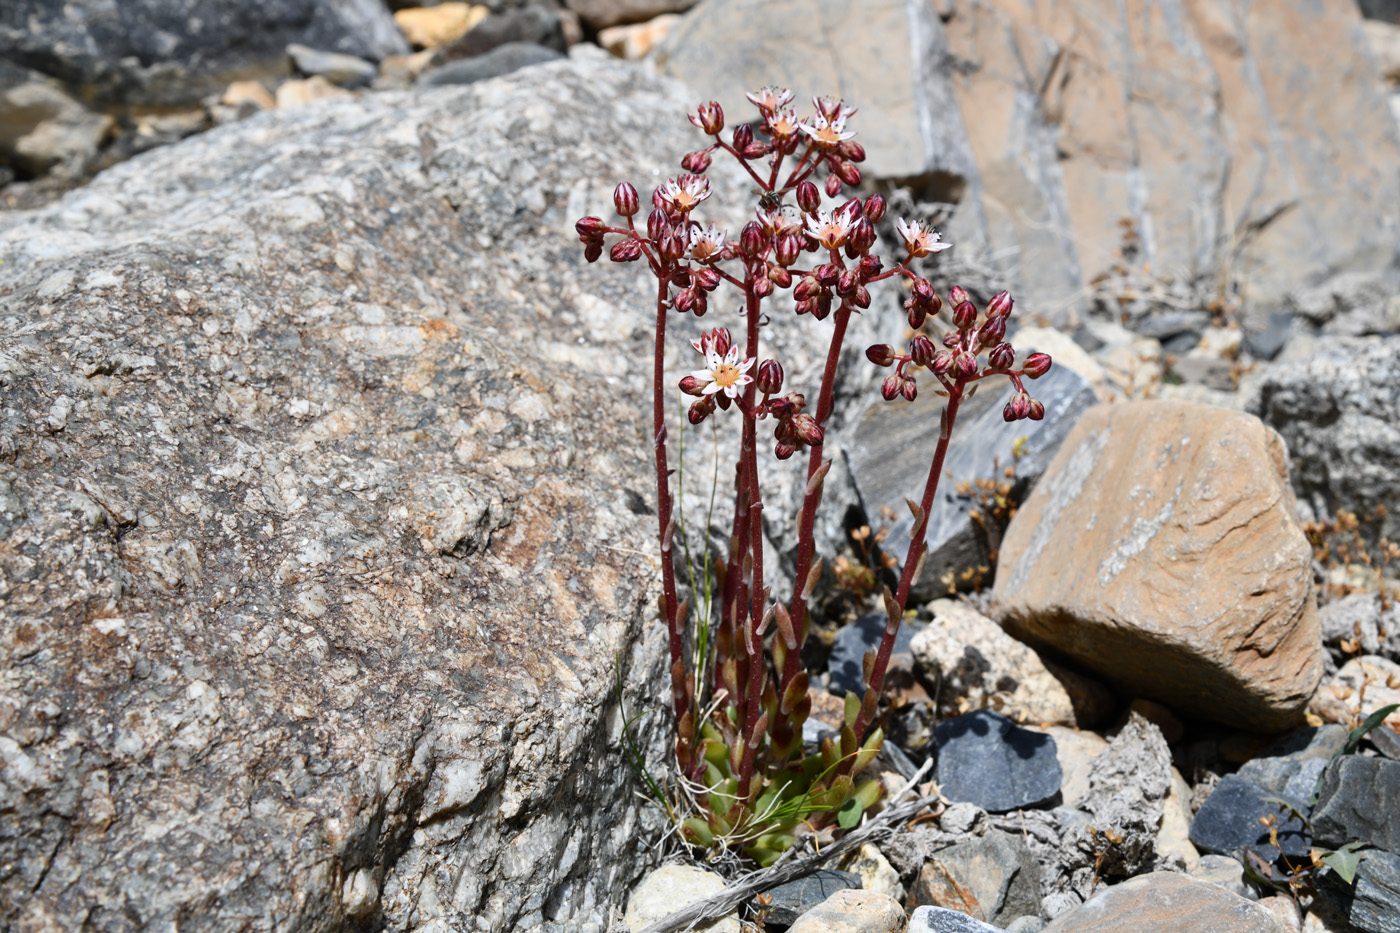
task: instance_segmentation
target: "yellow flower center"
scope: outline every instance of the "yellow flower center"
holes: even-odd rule
[[[684,212],[693,208],[699,202],[690,193],[682,189],[673,197],[673,201],[678,211]]]
[[[727,364],[722,364],[714,370],[712,377],[713,381],[723,388],[728,388],[733,386],[741,375],[740,370],[735,366]]]
[[[833,146],[840,142],[840,134],[831,124],[819,129],[816,135],[818,142],[825,146]]]

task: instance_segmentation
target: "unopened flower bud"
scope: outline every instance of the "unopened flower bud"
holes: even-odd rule
[[[845,184],[852,186],[856,186],[860,184],[862,178],[862,174],[860,170],[853,162],[843,159],[837,162],[835,172]]]
[[[820,193],[816,185],[809,181],[804,181],[796,188],[796,200],[799,207],[804,213],[815,213],[820,209],[821,201]]]
[[[965,378],[971,378],[977,374],[978,366],[978,361],[976,355],[972,353],[962,353],[957,356],[955,360],[955,367],[959,375]]]
[[[892,374],[884,379],[881,386],[881,395],[887,401],[892,401],[900,395],[901,377],[896,374]]]
[[[947,374],[952,369],[954,361],[954,355],[946,349],[936,351],[929,367],[935,374],[942,376]]]
[[[728,328],[724,327],[716,327],[710,333],[711,345],[715,354],[722,357],[733,347],[733,340],[732,335]]]
[[[782,365],[773,359],[766,359],[760,363],[757,371],[756,384],[759,392],[770,395],[778,393],[781,389],[784,378]]]
[[[977,312],[975,307],[970,301],[964,300],[954,306],[953,317],[954,324],[960,329],[968,329],[975,325],[977,318]]]
[[[824,438],[824,432],[811,415],[799,414],[792,418],[790,422],[791,428],[796,437],[806,444],[814,446],[822,443]]]
[[[657,207],[648,215],[647,226],[648,239],[654,243],[658,242],[668,226],[668,220],[665,211]]]
[[[878,275],[882,269],[882,260],[878,255],[872,254],[868,254],[862,257],[860,264],[860,274],[866,282]]]
[[[866,152],[861,144],[853,140],[844,140],[837,146],[837,151],[847,159],[857,163],[865,161],[866,157]]]
[[[1014,362],[1015,352],[1011,344],[1004,342],[994,347],[989,354],[988,359],[992,369],[998,371],[1005,371],[1010,369]]]
[[[865,352],[868,360],[877,366],[886,367],[890,366],[895,361],[896,357],[893,347],[883,344],[869,346]]]
[[[853,304],[858,308],[863,310],[869,308],[871,301],[870,294],[864,285],[858,285],[853,294],[851,299]]]
[[[805,396],[800,393],[792,393],[786,396],[772,399],[767,402],[769,413],[781,421],[785,421],[800,413],[805,406]],[[786,428],[780,426],[780,432],[786,432]]]
[[[768,147],[762,142],[754,141],[740,152],[747,159],[759,159],[768,153]]]
[[[849,234],[848,246],[858,254],[867,252],[874,245],[876,238],[875,229],[870,221],[862,216],[856,223]]]
[[[986,313],[989,318],[1004,318],[1010,315],[1013,305],[1013,300],[1008,291],[1003,290],[995,295],[987,304]]]
[[[712,162],[712,156],[708,150],[699,150],[687,154],[681,159],[681,167],[692,174],[699,174],[705,172],[710,166]]]
[[[842,268],[833,263],[825,263],[812,271],[821,285],[828,288],[836,285],[841,275]]]
[[[752,280],[751,293],[757,298],[765,298],[772,294],[774,289],[773,283],[767,275],[762,275]]]
[[[778,288],[786,288],[790,286],[792,282],[792,276],[789,271],[779,266],[770,264],[768,268],[768,279]]]
[[[1037,352],[1029,355],[1023,365],[1023,370],[1028,377],[1036,379],[1048,372],[1052,363],[1051,358],[1047,353]]]
[[[909,353],[914,362],[920,366],[929,366],[935,354],[935,346],[927,336],[921,334],[914,336],[910,343]]]
[[[715,289],[721,281],[721,277],[718,270],[708,267],[701,268],[692,270],[691,274],[695,285],[707,291],[711,291]]]
[[[667,203],[666,198],[660,187],[653,190],[652,201],[654,209],[665,210]]]
[[[926,279],[919,277],[914,280],[912,287],[912,297],[921,303],[927,304],[936,301],[938,297],[932,286]]]
[[[1029,405],[1027,416],[1030,420],[1039,421],[1043,419],[1045,412],[1044,406],[1039,400],[1031,399]]]
[[[856,270],[852,269],[846,269],[839,274],[836,289],[837,293],[843,297],[851,295],[859,284],[859,280]]]
[[[611,249],[610,256],[612,261],[621,263],[635,261],[642,257],[642,250],[639,242],[631,239],[627,239],[615,243]]]
[[[680,380],[679,385],[680,390],[685,394],[697,397],[703,396],[707,382],[692,375],[687,375]]]
[[[780,460],[786,460],[791,458],[797,451],[797,447],[786,441],[779,441],[776,445],[774,451],[776,458]]]
[[[799,302],[809,301],[814,298],[820,293],[821,285],[813,275],[807,275],[802,277],[794,289],[793,296]]]
[[[917,380],[911,375],[906,373],[901,380],[900,389],[900,393],[908,401],[914,401],[917,395]]]
[[[1016,393],[1003,409],[1003,417],[1005,422],[1012,422],[1026,418],[1030,408],[1028,397],[1022,393]]]
[[[876,193],[867,198],[864,204],[864,215],[873,223],[878,223],[886,213],[887,205],[885,198],[881,195]]]
[[[606,226],[600,218],[589,216],[577,221],[575,226],[582,242],[587,243],[594,241],[602,241]]]
[[[825,320],[829,315],[832,309],[832,300],[830,295],[826,293],[821,293],[816,299],[811,311],[812,315],[818,320]]]
[[[978,329],[978,343],[984,347],[991,347],[1000,343],[1005,335],[1008,320],[1004,317],[991,317]]]
[[[622,182],[615,189],[613,196],[616,209],[620,215],[629,217],[637,213],[639,209],[639,200],[637,191],[630,183]]]
[[[716,135],[724,129],[724,117],[722,109],[719,103],[714,100],[698,107],[697,113],[689,116],[690,121],[709,135]]]
[[[841,191],[841,180],[835,173],[827,176],[824,186],[824,190],[829,197],[837,197]]]
[[[746,123],[740,125],[734,130],[733,137],[733,148],[742,153],[753,143],[753,134],[752,127]]]
[[[674,262],[678,260],[684,255],[688,242],[688,237],[683,233],[684,227],[671,227],[664,231],[658,246],[662,259],[668,262]]]
[[[954,307],[963,302],[971,300],[966,290],[959,286],[955,286],[948,292],[949,301]]]
[[[600,240],[588,241],[584,253],[585,260],[589,263],[595,262],[601,257],[604,243]]]
[[[811,313],[815,305],[815,299],[802,299],[795,302],[794,308],[796,315],[802,315]]]
[[[715,410],[716,400],[714,395],[701,397],[691,404],[688,410],[688,421],[693,425],[699,425]]]
[[[799,258],[802,242],[799,237],[791,233],[784,233],[777,238],[775,257],[780,264],[784,266],[791,265]]]
[[[904,303],[910,328],[914,330],[919,330],[925,322],[926,316],[925,307],[909,299]]]
[[[961,338],[959,332],[953,331],[943,335],[942,340],[944,346],[950,349],[959,349],[961,345]]]
[[[740,254],[747,258],[755,258],[762,252],[764,245],[764,238],[762,228],[757,221],[749,221],[742,230],[740,238]]]

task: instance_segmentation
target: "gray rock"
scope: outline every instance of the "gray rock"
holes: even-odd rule
[[[469,84],[510,73],[517,70],[558,60],[564,57],[560,51],[532,43],[507,43],[498,46],[479,56],[452,61],[424,72],[417,84],[421,87],[433,87]]]
[[[839,628],[828,658],[828,690],[839,696],[852,691],[863,694],[865,687],[863,672],[863,661],[866,651],[877,651],[882,640],[887,618],[885,613],[878,612],[865,615]],[[924,622],[903,621],[896,636],[892,655],[905,655],[907,664],[912,665],[911,643],[915,635],[927,628]]]
[[[988,385],[961,407],[945,463],[945,472],[931,510],[925,538],[929,553],[922,573],[913,586],[911,599],[925,599],[986,581],[995,562],[990,558],[999,541],[969,514],[975,509],[986,516],[991,510],[974,496],[958,492],[958,485],[983,480],[1004,481],[1006,468],[1014,469],[1013,502],[1023,501],[1033,483],[1041,476],[1080,414],[1095,404],[1097,398],[1088,382],[1067,367],[1053,367],[1048,374],[1027,386],[1046,407],[1044,420],[1006,425],[1001,413],[1011,394],[1010,386]],[[876,517],[889,508],[896,516],[882,547],[900,561],[906,556],[913,523],[905,498],[920,499],[938,435],[939,418],[945,401],[926,386],[914,402],[877,403],[854,426],[848,456],[852,475],[866,516]]]
[[[507,43],[526,43],[540,45],[562,52],[568,50],[558,9],[545,3],[532,3],[523,7],[491,14],[457,39],[437,50],[434,57],[436,63],[481,55]]]
[[[1101,834],[1111,830],[1120,840],[1105,848],[1098,870],[1104,877],[1127,877],[1153,870],[1157,862],[1156,839],[1163,817],[1165,801],[1171,789],[1171,754],[1159,728],[1139,714],[1133,713],[1105,750],[1093,759],[1090,770],[1088,795],[1077,805],[1093,817],[1093,825]]]
[[[940,722],[935,731],[938,750],[936,777],[944,796],[951,801],[969,802],[993,813],[1043,805],[1058,796],[1062,774],[1055,752],[1055,742],[1050,736],[1018,727],[1011,719],[989,710],[979,710]]]
[[[1241,897],[1251,900],[1259,900],[1258,891],[1247,881],[1242,863],[1235,858],[1229,856],[1213,854],[1202,855],[1198,867],[1190,872],[1191,876],[1220,886]]]
[[[1275,804],[1265,803],[1264,798],[1279,796],[1236,775],[1225,775],[1199,810],[1191,824],[1190,841],[1203,852],[1236,856],[1240,849],[1248,848],[1272,863],[1281,853],[1291,858],[1306,857],[1311,841],[1307,829],[1300,820]],[[1272,845],[1267,828],[1260,823],[1260,819],[1267,816],[1277,817],[1279,846]],[[1296,799],[1289,802],[1305,814],[1309,811],[1305,801]]]
[[[531,70],[478,88],[379,94],[256,116],[118,165],[48,209],[0,217],[0,577],[4,582],[0,701],[0,927],[8,929],[341,929],[356,923],[407,933],[488,926],[498,930],[598,933],[646,865],[650,815],[621,752],[615,662],[623,665],[628,713],[654,707],[665,694],[663,636],[655,621],[654,530],[626,507],[626,489],[645,493],[653,479],[637,447],[648,428],[650,336],[631,333],[647,312],[613,270],[584,265],[572,229],[575,217],[606,206],[615,177],[653,178],[690,144],[689,92],[623,65],[581,62]],[[665,762],[660,716],[646,717],[639,738],[655,764]]]
[[[1310,727],[1293,733],[1266,749],[1259,757],[1246,762],[1237,773],[1239,777],[1257,785],[1275,796],[1310,802],[1316,790],[1319,777],[1331,758],[1342,750],[1347,738],[1348,729],[1334,724],[1318,727]]]
[[[1324,337],[1308,343],[1308,353],[1274,362],[1261,378],[1249,408],[1282,435],[1290,452],[1292,486],[1320,517],[1333,516],[1342,508],[1368,517],[1381,505],[1391,506],[1400,499],[1400,390],[1400,336],[1362,338]],[[1400,511],[1392,508],[1382,522],[1362,525],[1362,533],[1400,540]]]
[[[1382,656],[1392,661],[1400,661],[1400,608],[1393,603],[1384,608],[1379,592],[1355,592],[1320,607],[1319,620],[1323,639],[1333,665],[1341,665],[1357,654]],[[1349,651],[1342,647],[1342,641],[1356,642]]]
[[[1264,908],[1214,885],[1198,881],[1180,873],[1158,872],[1137,877],[1120,884],[1105,888],[1080,907],[1052,921],[1045,929],[1045,933],[1200,933],[1278,933],[1279,929],[1272,914]]]
[[[339,86],[350,88],[366,85],[376,76],[377,70],[373,64],[356,56],[323,51],[293,42],[286,48],[287,53],[292,59],[298,71],[305,75],[318,75]]]
[[[1211,323],[1211,314],[1204,310],[1168,310],[1155,313],[1131,323],[1131,329],[1139,335],[1156,339],[1165,343],[1174,338],[1186,335],[1194,337],[1195,341],[1192,346],[1199,342],[1201,334]]]
[[[91,112],[50,77],[9,64],[0,57],[0,165],[7,165],[29,177],[51,172],[66,179],[81,177],[95,162],[101,145],[116,125],[110,116]]]
[[[1400,855],[1382,851],[1366,853],[1358,867],[1355,882],[1355,894],[1350,913],[1351,923],[1368,933],[1400,933]]]
[[[931,906],[922,906],[910,913],[907,933],[1004,933],[1001,929],[974,919],[963,912]]]
[[[565,5],[577,15],[584,25],[595,31],[612,26],[645,21],[666,13],[680,13],[694,7],[699,0],[565,0]]]
[[[1250,355],[1259,360],[1273,360],[1293,335],[1294,330],[1292,313],[1285,311],[1274,311],[1255,315],[1245,322],[1243,344]]]
[[[1400,328],[1400,316],[1393,301],[1398,291],[1394,274],[1387,272],[1349,272],[1335,276],[1320,285],[1297,290],[1286,297],[1284,306],[1300,318],[1330,334],[1341,336],[1357,336],[1392,333]]]
[[[1047,925],[1046,921],[1037,916],[1023,916],[1014,920],[1006,926],[1007,933],[1041,933]]]
[[[72,0],[63,4],[42,0],[13,0],[0,8],[0,57],[58,79],[75,94],[98,105],[171,106],[196,102],[237,78],[268,77],[287,73],[286,46],[291,42],[376,61],[388,55],[407,53],[408,47],[381,0],[262,0],[253,16],[243,0],[201,0],[196,17],[184,7],[159,0],[123,0],[118,11],[102,0]]]
[[[950,906],[993,924],[1002,925],[1024,915],[1038,915],[1040,910],[1040,870],[1032,852],[1019,837],[1004,832],[991,832],[986,835],[937,852],[923,867],[911,890],[907,906]]]
[[[1313,834],[1319,844],[1333,848],[1356,841],[1394,852],[1400,848],[1400,761],[1348,755],[1333,760],[1326,769],[1318,800],[1312,814]]]
[[[850,872],[828,869],[819,869],[811,874],[771,889],[767,893],[772,896],[772,902],[765,916],[765,922],[780,926],[791,926],[797,918],[822,902],[839,890],[858,889],[862,888],[860,876]],[[756,902],[751,902],[751,907],[757,907]]]

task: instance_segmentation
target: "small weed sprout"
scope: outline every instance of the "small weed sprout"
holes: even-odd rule
[[[632,184],[618,183],[613,197],[618,223],[587,216],[576,223],[587,261],[644,262],[656,280],[651,443],[655,466],[662,586],[661,613],[668,630],[680,808],[668,806],[686,842],[722,852],[737,850],[766,867],[805,832],[854,826],[881,795],[880,781],[859,778],[880,747],[884,733],[875,723],[882,686],[909,593],[924,561],[927,522],[960,406],[989,377],[1007,378],[1017,390],[1003,412],[1006,422],[1043,418],[1044,409],[1023,384],[1049,371],[1051,358],[1038,352],[1020,359],[1005,338],[1013,298],[1003,290],[979,308],[965,289],[955,286],[944,299],[912,265],[951,246],[919,221],[896,221],[902,256],[880,257],[875,228],[887,211],[882,195],[840,198],[860,181],[864,151],[847,125],[857,111],[838,100],[815,98],[815,111],[799,120],[790,90],[768,87],[747,96],[759,112],[756,124],[741,124],[724,138],[725,115],[713,101],[688,116],[709,142],[680,160],[684,173],[666,180],[651,193],[649,213]],[[879,648],[865,657],[865,693],[847,695],[842,730],[809,754],[801,737],[812,703],[801,651],[810,629],[809,606],[823,567],[814,547],[814,523],[830,461],[822,456],[841,354],[851,316],[870,308],[872,285],[890,279],[903,280],[908,294],[903,306],[914,335],[903,349],[878,344],[865,351],[869,363],[892,370],[880,388],[886,401],[916,398],[919,370],[928,370],[945,399],[923,494],[907,501],[915,522],[896,592],[883,591],[887,622]],[[718,326],[691,342],[696,368],[679,381],[690,425],[715,417],[737,419],[740,440],[727,555],[684,560],[691,595],[701,601],[700,632],[692,652],[685,652],[689,611],[678,590],[673,541],[682,522],[671,488],[664,366],[669,314],[704,315],[721,288],[742,295],[744,327],[738,335]],[[794,595],[788,605],[774,601],[764,576],[760,445],[781,461],[806,452],[806,481],[797,526]],[[760,326],[789,327],[832,318],[829,350],[815,395],[789,390],[781,360],[760,357]],[[700,219],[704,203],[716,194],[705,173],[716,156],[736,159],[754,184],[755,215],[736,236]],[[849,565],[844,571],[854,589],[866,581]],[[713,630],[705,601],[718,604]],[[764,426],[772,428],[771,442],[759,444]]]

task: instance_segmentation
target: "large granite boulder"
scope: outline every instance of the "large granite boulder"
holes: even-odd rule
[[[1039,5],[1010,0],[907,4],[898,0],[705,0],[675,28],[655,54],[660,68],[717,97],[728,109],[758,84],[775,83],[845,95],[862,110],[869,173],[912,182],[925,200],[959,203],[947,230],[957,259],[971,254],[998,267],[1020,302],[1056,324],[1069,320],[1102,275],[1126,268],[1143,289],[1166,277],[1207,300],[1219,281],[1246,282],[1249,303],[1266,311],[1300,283],[1313,284],[1339,271],[1377,271],[1392,263],[1400,193],[1392,168],[1400,154],[1383,84],[1369,55],[1353,0],[1282,0],[1266,7],[1237,0],[1082,1]]]
[[[374,60],[409,51],[383,0],[201,0],[197,5],[158,0],[9,0],[0,7],[0,58],[58,79],[81,99],[100,105],[171,106],[195,102],[235,79],[288,72],[287,44],[294,43]]]
[[[0,927],[33,931],[340,929],[600,931],[648,860],[636,790],[621,750],[617,663],[629,684],[628,714],[665,703],[646,446],[649,336],[626,277],[584,264],[571,224],[607,202],[615,174],[649,179],[690,142],[683,91],[621,65],[564,62],[469,88],[331,101],[262,115],[121,164],[47,209],[6,218],[0,239]]]
[[[1277,435],[1252,416],[1189,401],[1102,404],[1083,415],[1004,537],[993,594],[994,614],[1014,636],[1068,656],[1126,691],[1160,701],[1191,716],[1260,731],[1278,730],[1297,720],[1323,674],[1323,657],[1311,576],[1311,549],[1294,515],[1284,447]]]

